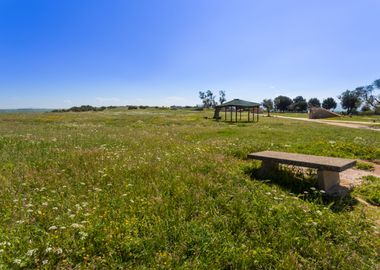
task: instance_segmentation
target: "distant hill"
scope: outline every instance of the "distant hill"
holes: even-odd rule
[[[52,111],[52,109],[36,108],[22,108],[18,109],[0,109],[0,114],[3,113],[33,113],[44,112],[48,112]]]

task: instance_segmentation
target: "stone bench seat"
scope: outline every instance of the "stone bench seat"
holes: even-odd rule
[[[262,151],[248,154],[248,158],[253,159],[260,160],[263,162],[261,170],[262,174],[269,171],[275,170],[278,164],[285,164],[304,167],[314,168],[318,170],[318,187],[324,190],[328,191],[335,186],[339,184],[340,180],[339,176],[339,172],[341,172],[356,165],[356,160],[337,158],[320,156],[300,154],[282,152],[270,151]]]

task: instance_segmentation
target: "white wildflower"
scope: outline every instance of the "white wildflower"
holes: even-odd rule
[[[322,216],[322,212],[319,210],[317,210],[316,213],[321,216]]]
[[[27,212],[32,213],[34,211],[32,209],[28,209]]]
[[[61,226],[60,229],[63,230],[67,228],[65,226]]]
[[[4,246],[9,246],[12,244],[10,242],[6,241],[2,242],[0,242],[0,246],[6,247]]]
[[[73,228],[83,228],[84,226],[83,225],[76,223],[74,223],[70,226]]]
[[[48,202],[43,202],[42,205],[44,206],[48,206]]]
[[[32,205],[34,204],[29,203],[25,205],[25,206],[29,208],[34,206]]]
[[[37,251],[37,249],[32,249],[27,251],[26,255],[30,257],[34,255]]]
[[[122,193],[122,197],[126,197],[128,195],[124,193],[123,195]]]
[[[48,262],[48,260],[43,260],[42,263],[44,265],[46,265]]]
[[[87,239],[85,238],[89,235],[86,233],[81,231],[79,233],[81,241],[82,240]]]
[[[51,209],[55,210],[58,210],[58,207],[54,207]]]
[[[56,226],[51,226],[50,225],[49,230],[57,230],[59,228]]]
[[[55,249],[55,253],[58,254],[62,254],[63,252],[64,251],[60,248],[56,248],[58,249]]]
[[[69,218],[73,219],[75,216],[75,214],[71,214],[70,216],[69,214]]]
[[[14,259],[13,262],[18,265],[20,265],[22,261],[20,260],[22,259]]]
[[[314,191],[317,189],[314,187],[309,188]]]
[[[101,192],[103,190],[99,188],[94,188],[94,191],[99,192]]]
[[[0,249],[0,254],[4,252],[4,249]]]
[[[46,253],[48,253],[52,252],[53,249],[51,247],[47,247],[45,250]]]

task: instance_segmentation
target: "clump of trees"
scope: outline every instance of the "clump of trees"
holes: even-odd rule
[[[307,104],[306,99],[301,96],[298,96],[293,99],[293,103],[289,106],[289,110],[292,111],[299,112],[303,112],[307,110]]]
[[[280,95],[274,99],[274,106],[277,112],[278,111],[285,112],[285,111],[289,111],[289,106],[293,103],[292,99],[286,96],[284,96]]]
[[[283,112],[305,112],[311,107],[321,107],[321,103],[319,99],[317,98],[312,98],[307,101],[304,97],[300,96],[298,96],[292,99],[289,97],[280,95],[273,100],[274,108],[276,111]],[[335,101],[331,96],[323,101],[324,102],[322,105],[324,104],[323,108],[328,109],[335,109],[337,105]],[[264,100],[262,104],[264,108],[268,109],[267,108],[265,104],[264,106],[266,100]]]
[[[213,108],[218,104],[216,100],[216,95],[210,90],[205,91],[207,92],[199,91],[199,98],[201,99],[203,106],[203,108]],[[219,92],[219,104],[223,104],[226,100],[226,95],[225,91],[221,90]]]
[[[347,90],[342,93],[338,98],[340,99],[342,108],[346,110],[347,114],[356,113],[359,107],[364,103],[363,108],[362,106],[362,111],[380,113],[380,79],[373,81],[372,84],[364,86],[357,87],[353,90]]]

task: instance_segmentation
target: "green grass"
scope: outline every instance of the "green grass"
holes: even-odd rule
[[[305,190],[289,189],[289,177],[284,175],[274,179],[257,179],[249,173],[258,164],[245,158],[247,153],[267,149],[283,151],[371,160],[380,159],[380,132],[342,128],[313,123],[271,118],[261,118],[259,123],[230,124],[203,118],[212,116],[212,112],[171,111],[167,110],[110,110],[105,112],[21,114],[0,114],[0,269],[34,268],[59,269],[99,268],[104,269],[148,268],[277,269],[374,269],[379,262],[377,250],[379,245],[378,230],[361,206],[345,200],[325,201],[319,191],[304,184]]]
[[[308,118],[308,113],[299,113],[287,112],[285,113],[271,113],[272,115],[281,116],[291,117],[302,118]]]
[[[372,176],[368,176],[364,178],[364,182],[362,185],[355,189],[354,194],[362,198],[368,202],[374,205],[380,206],[380,178]]]
[[[334,118],[329,118],[329,120],[333,120],[350,121],[368,122],[370,123],[377,124],[379,124],[380,122],[380,115],[354,115],[350,117],[349,116],[345,116]]]
[[[359,161],[357,162],[355,167],[358,169],[362,170],[373,171],[375,169],[374,165],[373,165],[369,163],[363,162],[359,162]]]

